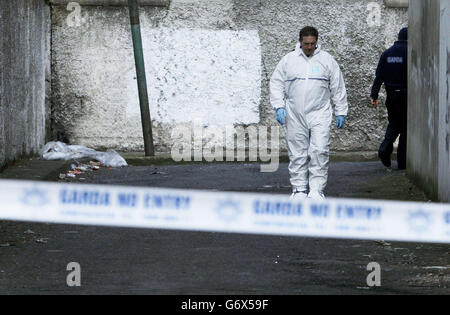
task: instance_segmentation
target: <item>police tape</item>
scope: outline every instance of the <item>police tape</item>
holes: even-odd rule
[[[66,224],[93,225],[195,231],[292,236],[421,242],[450,243],[450,204],[383,201],[355,199],[338,199],[328,198],[324,201],[305,200],[304,202],[290,202],[288,196],[263,194],[201,191],[175,189],[41,182],[9,180],[0,180],[0,220],[27,221]]]

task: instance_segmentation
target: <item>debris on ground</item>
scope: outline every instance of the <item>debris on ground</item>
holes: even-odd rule
[[[105,167],[105,165],[99,162],[91,161],[90,160],[89,164],[84,164],[80,163],[76,164],[71,164],[71,170],[69,170],[65,173],[60,173],[59,175],[59,179],[76,178],[78,174],[79,175],[85,174],[85,173],[99,170],[101,167]],[[78,178],[83,180],[86,178]],[[112,170],[112,167],[107,168]]]
[[[34,241],[37,243],[42,243],[44,244],[48,242],[48,238],[39,238]]]
[[[380,241],[375,241],[378,245],[385,246],[385,247],[390,246],[391,246],[391,243],[387,242],[383,240],[378,240]]]
[[[155,175],[166,175],[167,173],[166,172],[154,171],[150,174]]]
[[[119,155],[115,150],[109,149],[105,152],[100,152],[90,148],[84,146],[78,145],[68,145],[62,142],[56,141],[46,143],[39,153],[42,158],[46,160],[74,160],[84,158],[88,158],[96,160],[102,164],[107,167],[120,167],[128,165],[124,158]]]

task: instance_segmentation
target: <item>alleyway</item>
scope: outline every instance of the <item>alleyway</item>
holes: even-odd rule
[[[155,230],[95,227],[9,222],[0,222],[0,294],[17,293],[86,293],[201,294],[354,294],[378,293],[448,294],[450,253],[448,245],[325,239]],[[278,172],[271,174],[259,173],[259,164],[219,164],[130,166],[125,168],[101,170],[84,174],[71,182],[86,183],[111,184],[268,193],[286,193],[290,191],[286,163],[281,163]],[[331,164],[327,197],[356,197],[426,201],[424,194],[408,181],[403,171],[387,172],[379,162],[341,162]],[[366,283],[366,267],[372,261],[381,265],[382,287],[369,288]],[[66,283],[67,272],[66,267],[69,262],[77,262],[81,265],[82,287],[68,287]],[[13,176],[13,168],[2,173],[2,177]]]

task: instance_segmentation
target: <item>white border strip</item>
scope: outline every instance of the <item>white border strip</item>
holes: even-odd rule
[[[164,229],[234,233],[358,239],[365,240],[388,240],[416,242],[450,243],[450,204],[381,201],[356,199],[336,199],[328,198],[322,202],[307,200],[303,202],[290,202],[288,196],[261,194],[218,192],[155,188],[78,184],[66,184],[28,181],[0,180],[0,220],[27,221],[72,224]]]

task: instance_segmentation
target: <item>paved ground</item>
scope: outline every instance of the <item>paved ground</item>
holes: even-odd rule
[[[70,225],[38,224],[0,221],[0,294],[57,294],[61,293],[90,294],[268,294],[450,294],[450,246],[441,244],[428,244],[325,239],[210,233],[76,226]],[[146,165],[136,160],[130,160],[128,168],[101,170],[80,175],[74,181],[78,183],[92,183],[221,190],[226,191],[249,191],[261,193],[289,193],[290,189],[286,163],[281,164],[277,173],[260,174],[258,164],[245,164]],[[330,165],[329,184],[326,191],[327,196],[403,200],[428,201],[423,193],[408,181],[404,171],[387,172],[379,162],[335,162]],[[26,160],[0,173],[0,178],[16,178],[56,181],[68,163],[33,160]],[[77,262],[81,265],[82,287],[73,288],[66,285],[68,262]],[[378,262],[381,267],[381,287],[369,288],[366,283],[367,265],[371,262]]]

